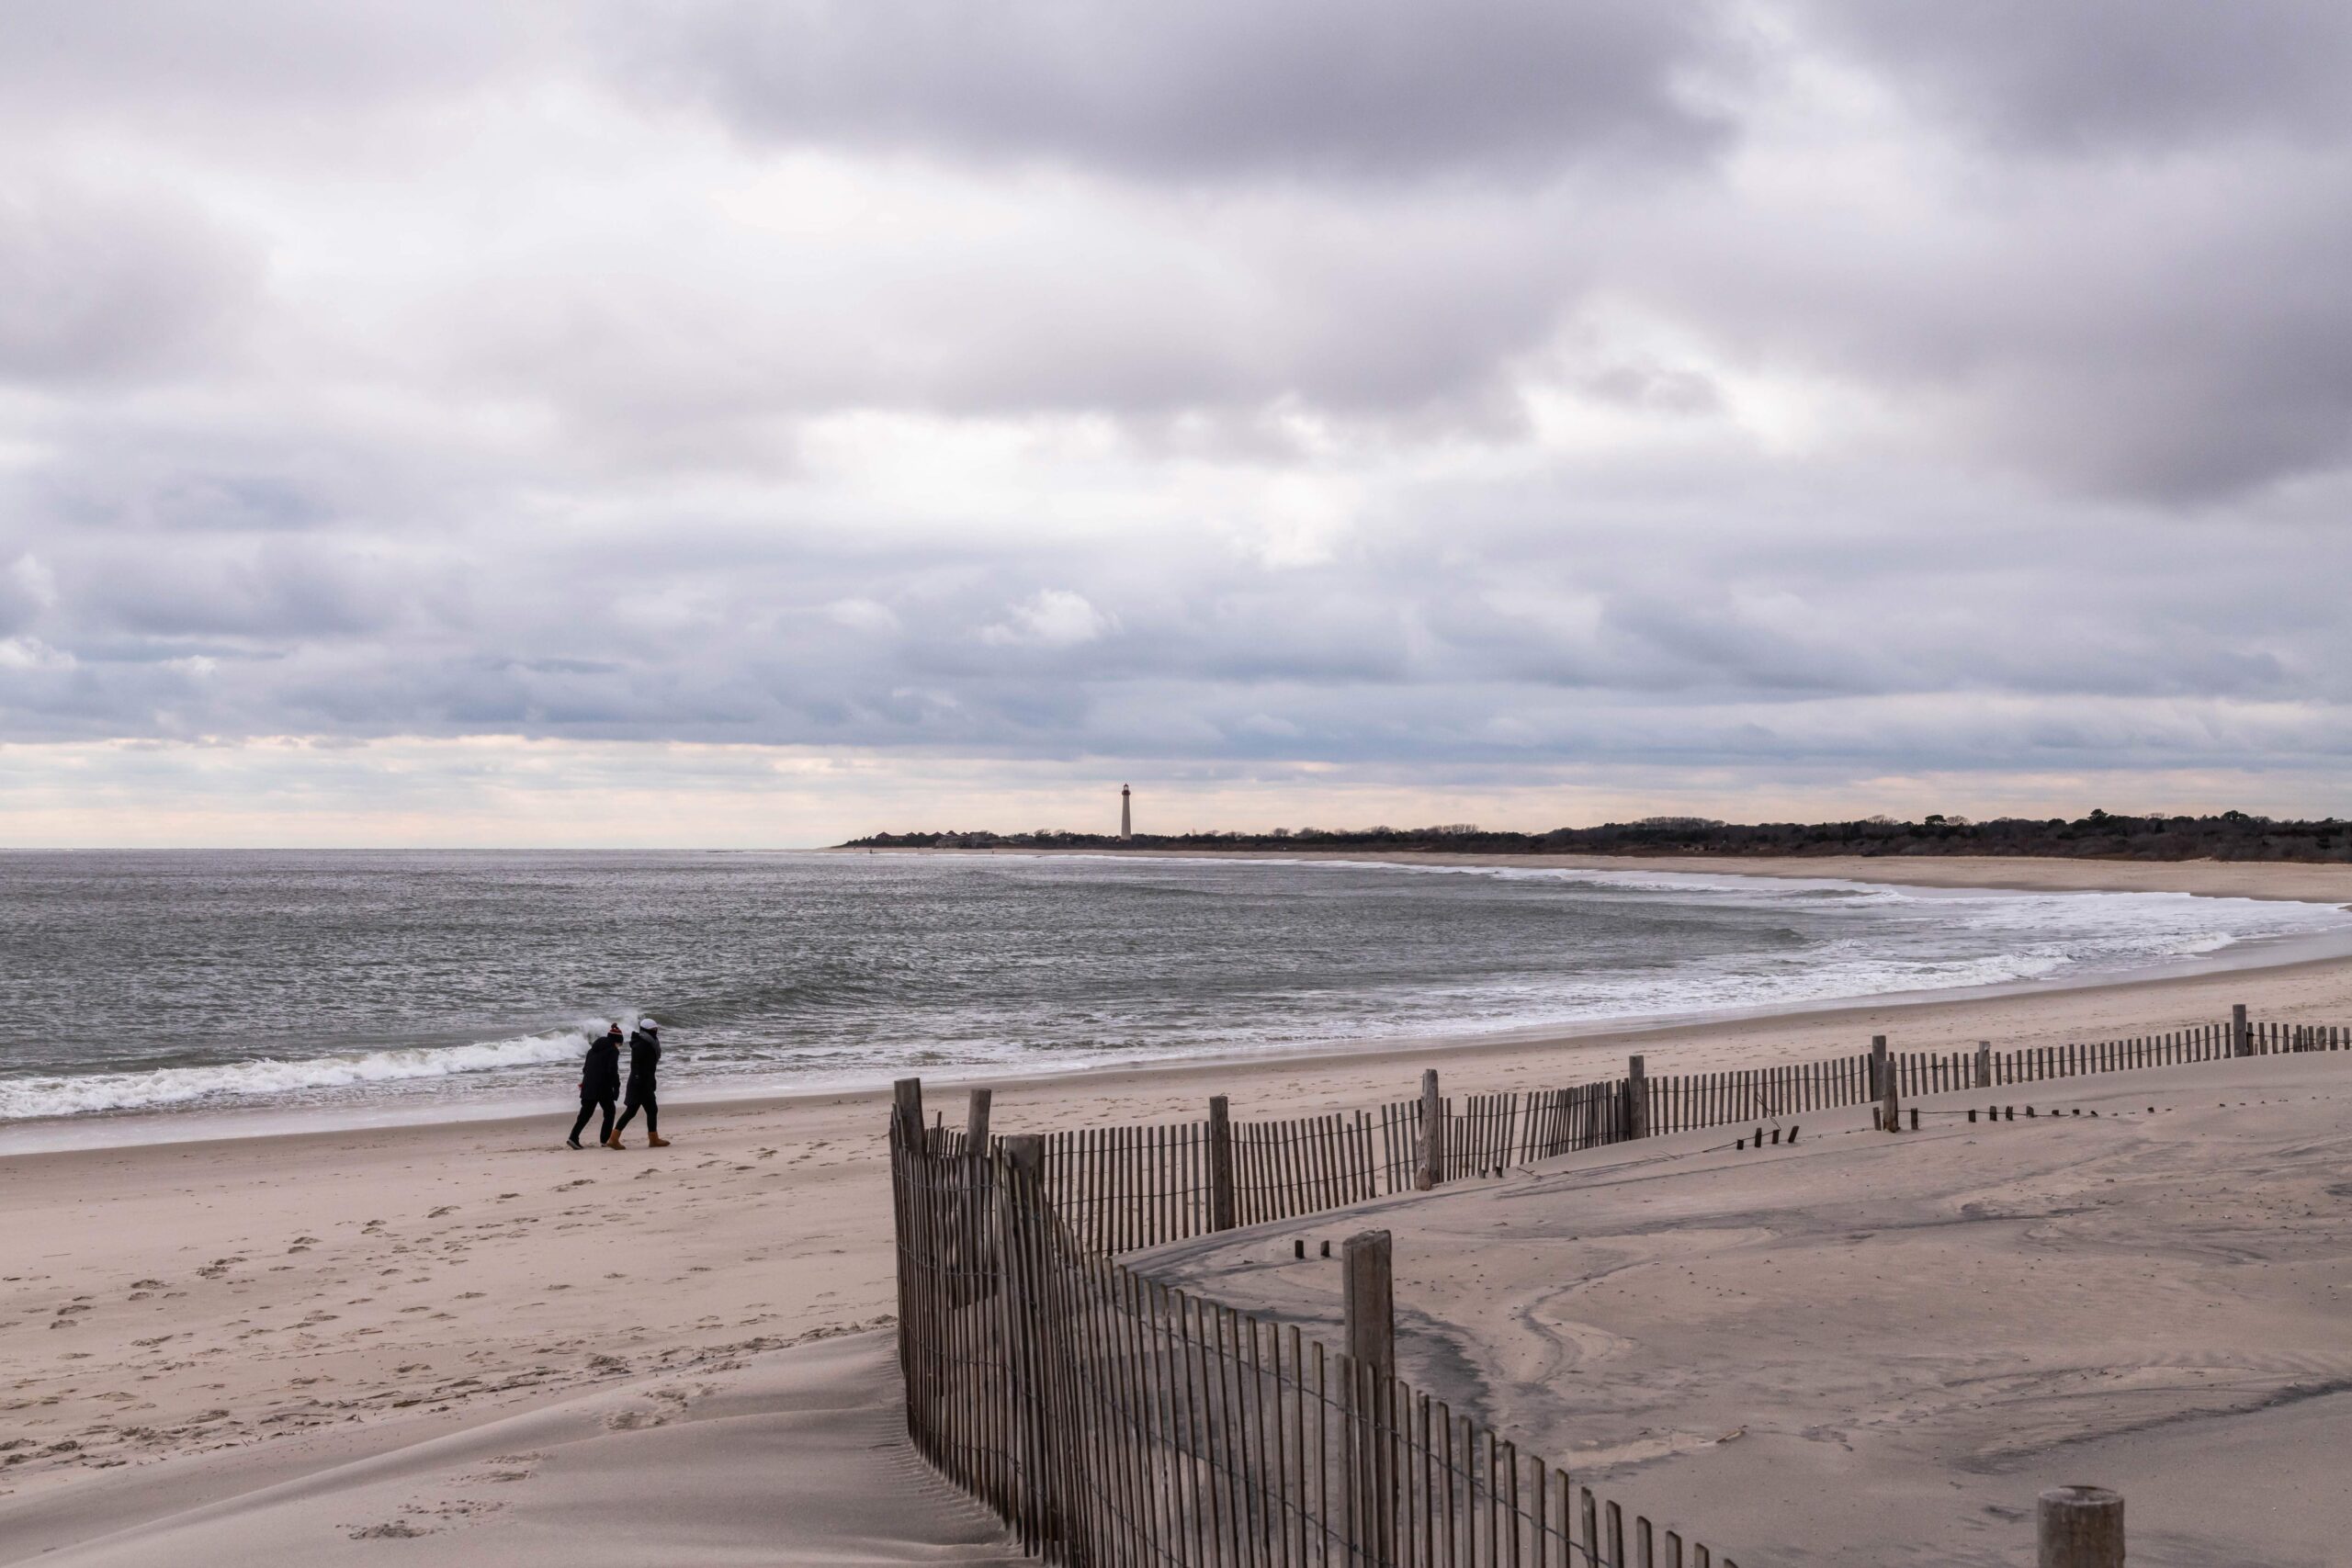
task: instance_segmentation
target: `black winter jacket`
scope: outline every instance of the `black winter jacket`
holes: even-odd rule
[[[630,1089],[634,1092],[650,1091],[654,1087],[662,1047],[658,1040],[640,1030],[632,1032],[628,1041],[630,1055],[628,1080]]]
[[[619,1088],[619,1041],[611,1035],[598,1036],[588,1048],[581,1088],[584,1097],[600,1100],[616,1098]]]

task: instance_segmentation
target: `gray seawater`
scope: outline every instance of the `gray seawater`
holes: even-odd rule
[[[1962,894],[1733,877],[1238,861],[711,853],[0,852],[0,1129],[43,1120],[272,1108],[430,1114],[451,1108],[565,1102],[588,1026],[647,1013],[666,1023],[665,1093],[865,1086],[911,1072],[1012,1071],[1803,1005],[1885,993],[2081,978],[2352,930],[2335,907],[2152,895]]]

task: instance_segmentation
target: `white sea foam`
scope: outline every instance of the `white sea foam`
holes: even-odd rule
[[[357,1054],[111,1073],[0,1079],[0,1122],[111,1111],[141,1111],[279,1098],[300,1093],[536,1066],[579,1058],[584,1051],[589,1025],[518,1037],[449,1046],[388,1049]]]

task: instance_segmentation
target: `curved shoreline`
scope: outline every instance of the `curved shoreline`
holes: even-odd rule
[[[216,1123],[200,1141],[74,1148],[0,1157],[0,1223],[16,1248],[14,1316],[0,1325],[0,1364],[35,1456],[0,1481],[0,1559],[71,1542],[51,1522],[68,1514],[115,1527],[161,1497],[270,1481],[335,1455],[338,1444],[395,1442],[391,1423],[444,1431],[592,1391],[622,1361],[651,1390],[742,1359],[752,1347],[869,1325],[892,1310],[895,1255],[882,1134],[887,1090],[707,1101],[665,1096],[667,1148],[570,1152],[560,1144],[575,1106],[501,1107],[481,1119],[254,1134]],[[1499,1043],[1401,1042],[1284,1059],[1193,1061],[991,1079],[994,1126],[1007,1134],[1198,1120],[1210,1095],[1227,1096],[1236,1121],[1350,1111],[1409,1096],[1432,1065],[1450,1093],[1525,1090],[1617,1075],[1638,1051],[1655,1076],[1853,1055],[1881,1032],[1899,1050],[2011,1049],[2148,1034],[2223,1018],[2233,1001],[2285,1023],[2352,1024],[2352,960],[2333,958],[2007,995],[1886,1001],[1739,1021],[1703,1020]],[[946,1079],[927,1080],[929,1108],[960,1124],[965,1100]],[[1806,1117],[1807,1141],[1829,1148],[1834,1118]],[[650,1393],[628,1403],[645,1419],[662,1413]]]
[[[1038,1089],[1069,1083],[1126,1084],[1203,1075],[1237,1076],[1330,1065],[1572,1054],[1641,1045],[1672,1051],[1680,1041],[1735,1033],[1811,1032],[1865,1013],[1894,1020],[2003,1001],[2152,991],[2209,980],[2341,968],[2352,975],[2352,925],[2338,933],[2240,942],[2220,952],[2120,972],[2108,971],[1917,991],[1871,992],[1782,1003],[1465,1032],[1438,1028],[1407,1034],[1213,1050],[1057,1067],[948,1068],[926,1081],[955,1089]],[[1335,865],[1396,865],[1436,870],[1507,869],[1736,876],[1988,892],[2168,893],[2290,902],[2352,905],[2352,868],[2275,863],[2071,862],[1985,859],[1959,869],[1939,862],[1848,857],[1755,862],[1727,857],[1672,857],[1367,855],[1317,852],[1295,858]],[[536,1122],[548,1112],[504,1095],[469,1107],[441,1104],[296,1108],[263,1104],[40,1118],[0,1124],[0,1158],[70,1150],[352,1134],[446,1123],[482,1126]],[[791,1085],[751,1077],[698,1090],[682,1082],[664,1100],[681,1107],[775,1109],[883,1097],[882,1082]],[[880,853],[1010,858],[1215,859],[1280,864],[1289,858],[1255,852],[947,851],[902,849]]]
[[[2298,862],[2136,861],[2011,856],[1627,856],[1577,854],[1443,854],[1421,852],[1118,850],[1026,848],[1019,850],[878,849],[826,852],[982,857],[1080,856],[1124,859],[1292,861],[1609,871],[1634,871],[1851,881],[1890,886],[2010,892],[2157,892],[2352,906],[2352,864]]]

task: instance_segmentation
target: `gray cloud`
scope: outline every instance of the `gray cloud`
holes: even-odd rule
[[[499,0],[469,0],[465,5],[410,5],[398,0],[350,0],[328,9],[294,0],[243,0],[222,5],[195,0],[123,0],[100,7],[62,0],[11,0],[0,65],[0,112],[89,117],[155,117],[187,123],[189,112],[272,116],[293,112],[335,118],[374,104],[476,86],[522,64],[556,32],[530,8]]]
[[[2342,464],[2352,453],[2352,319],[2338,306],[2337,257],[2352,249],[2352,178],[2342,156],[2285,151],[2253,159],[2211,154],[2154,167],[2029,164],[2002,172],[1996,190],[1980,164],[1919,170],[1917,188],[1892,206],[1849,201],[1834,190],[1796,202],[1768,225],[1753,210],[1720,202],[1686,204],[1628,244],[1652,265],[1633,286],[1756,361],[1835,377],[1912,408],[1926,441],[1955,455],[1988,457],[2072,489],[2199,504]],[[1719,264],[1736,246],[1740,265]]]
[[[947,8],[909,0],[697,0],[654,14],[634,13],[614,46],[631,70],[673,94],[707,102],[746,133],[784,141],[916,151],[940,156],[1035,158],[1166,176],[1378,176],[1546,170],[1593,152],[1680,160],[1720,146],[1726,125],[1689,90],[1688,74],[1724,63],[1731,51],[1715,6],[1657,7],[1623,0],[1475,0],[1442,6],[1379,0],[1312,0],[1272,7],[1223,0],[1176,7],[1052,0]]]
[[[2119,67],[2063,26],[1791,6],[1740,37],[1720,14],[1611,6],[933,10],[703,5],[573,31],[500,10],[363,10],[346,32],[274,7],[157,7],[115,61],[86,10],[31,10],[46,72],[1,103],[0,304],[0,740],[535,736],[577,745],[680,740],[1224,772],[1317,767],[1447,779],[1583,766],[1806,777],[2240,767],[2252,752],[2327,771],[2352,747],[2352,654],[2335,592],[2352,566],[2352,344],[2335,276],[2352,236],[2343,127],[2310,83],[2332,39],[2258,6],[2217,42],[2206,15],[2151,8]]]
[[[0,383],[119,377],[189,367],[201,355],[222,348],[235,316],[251,306],[259,271],[248,255],[180,201],[156,191],[103,195],[30,179],[15,191],[0,188]]]
[[[2247,0],[2219,6],[2190,0],[2079,0],[2061,6],[2005,0],[1965,6],[1883,6],[1861,0],[1801,0],[1802,14],[1818,25],[1818,36],[1852,50],[1895,85],[2007,144],[2079,153],[2116,148],[2176,152],[2218,137],[2258,136],[2329,143],[2352,123],[2352,103],[2343,87],[2352,65],[2352,12],[2298,0]]]

